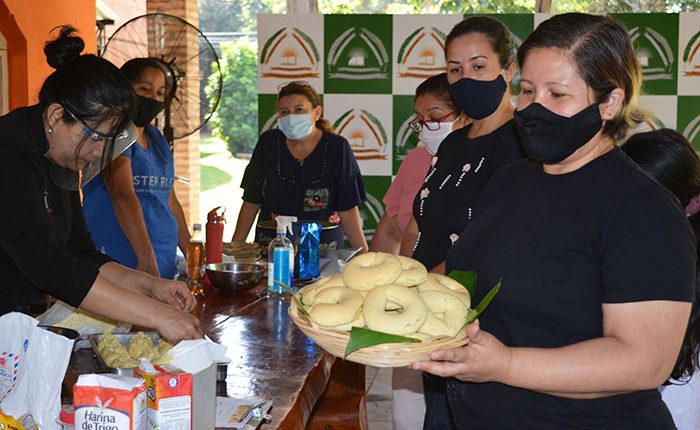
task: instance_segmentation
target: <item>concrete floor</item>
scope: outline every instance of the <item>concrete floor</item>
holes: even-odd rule
[[[366,371],[366,380],[367,394],[366,403],[368,418],[369,430],[392,430],[391,387],[391,368],[379,368],[367,366]]]

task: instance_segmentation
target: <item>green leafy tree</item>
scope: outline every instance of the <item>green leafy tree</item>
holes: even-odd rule
[[[386,13],[388,8],[393,4],[398,2],[393,2],[389,0],[346,0],[342,2],[335,0],[318,0],[318,9],[321,14],[349,14]]]
[[[488,0],[411,0],[398,1],[378,0],[347,0],[340,2],[333,0],[317,0],[320,13],[330,14],[373,13],[410,14],[461,13],[469,14],[494,13],[533,13],[535,6],[535,0],[502,0],[498,1]],[[651,12],[675,12],[700,10],[700,1],[696,0],[551,0],[551,13],[578,12],[589,12],[602,14],[626,12],[630,13]]]
[[[227,42],[220,45],[221,51],[222,92],[219,105],[211,120],[213,134],[227,142],[229,150],[232,154],[243,152],[252,152],[258,138],[257,124],[258,120],[257,87],[257,47],[245,42]],[[207,93],[210,97],[215,88],[211,80],[206,89]]]
[[[700,9],[700,2],[696,0],[591,0],[589,10],[594,13],[629,13],[670,12],[691,11]]]
[[[257,14],[266,13],[284,13],[286,4],[284,0],[199,0],[199,26],[202,31],[207,32],[252,32],[256,31],[257,25]]]

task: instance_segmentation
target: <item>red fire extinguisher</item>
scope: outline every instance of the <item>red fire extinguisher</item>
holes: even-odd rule
[[[206,232],[206,263],[209,264],[222,262],[223,243],[223,235],[225,219],[224,215],[226,208],[220,206],[211,210],[207,215]],[[218,213],[219,209],[222,209],[221,214]]]

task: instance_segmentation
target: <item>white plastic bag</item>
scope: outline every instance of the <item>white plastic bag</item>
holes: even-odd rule
[[[24,371],[27,361],[26,356],[31,337],[38,322],[29,316],[19,313],[8,313],[0,317],[0,403],[4,412],[17,417],[21,416],[28,411],[28,405],[24,411],[16,410],[11,413],[6,409],[5,400],[20,390],[26,390],[28,387],[21,384],[22,380],[28,373]],[[26,396],[26,393],[21,393],[20,396]]]
[[[41,430],[59,430],[57,420],[61,406],[60,398],[62,383],[70,358],[73,345],[73,341],[62,336],[37,327],[37,320],[21,313],[10,313],[0,317],[0,351],[5,352],[11,350],[18,354],[18,360],[13,357],[16,376],[16,382],[8,392],[4,394],[0,404],[3,413],[17,418],[29,413]]]

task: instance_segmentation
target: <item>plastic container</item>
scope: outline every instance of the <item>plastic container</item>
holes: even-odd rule
[[[273,296],[282,296],[289,295],[289,291],[286,290],[277,283],[277,281],[291,288],[293,287],[294,271],[294,247],[291,241],[286,237],[287,231],[291,231],[292,223],[296,221],[296,217],[279,215],[276,219],[277,225],[276,236],[270,243],[268,249],[268,293]]]
[[[296,235],[298,238],[297,260],[295,275],[295,279],[304,280],[318,278],[320,274],[320,246],[321,224],[317,222],[305,222],[303,223],[297,223],[297,228],[300,232]]]
[[[219,206],[211,210],[207,215],[206,234],[206,264],[222,263],[223,243],[223,236],[225,220],[224,214],[226,210],[224,207]],[[221,208],[222,210],[220,214],[218,212]]]

